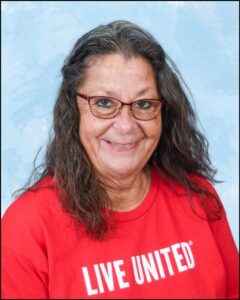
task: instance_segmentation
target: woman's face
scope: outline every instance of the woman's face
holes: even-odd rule
[[[161,114],[159,113],[157,117],[148,121],[137,120],[133,116],[129,106],[123,106],[119,114],[115,117],[111,119],[102,119],[98,118],[91,113],[88,102],[78,96],[78,104],[80,112],[80,138],[88,154],[91,161],[99,174],[105,177],[121,178],[141,172],[157,145],[161,134]],[[132,101],[144,98],[153,99],[158,99],[159,97],[153,71],[150,65],[142,58],[131,58],[125,59],[122,55],[116,54],[109,54],[92,60],[87,70],[85,82],[78,89],[79,93],[89,96],[106,96],[116,98],[126,103],[131,103]]]

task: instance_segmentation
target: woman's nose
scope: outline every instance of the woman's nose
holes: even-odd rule
[[[135,117],[134,117],[132,112],[131,110],[131,106],[129,105],[123,105],[122,108],[119,113],[115,118],[114,126],[118,129],[122,131],[120,132],[126,133],[130,132],[137,126]]]

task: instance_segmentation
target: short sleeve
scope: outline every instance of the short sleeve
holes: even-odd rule
[[[224,263],[225,268],[227,276],[227,299],[239,299],[239,256],[232,234],[228,222],[225,210],[223,209],[222,219],[218,222],[216,221],[211,224],[221,256]]]
[[[44,299],[48,298],[47,286],[46,285],[45,274],[40,272],[33,263],[29,260],[7,248],[2,245],[2,266],[1,270],[2,290],[1,299]]]
[[[225,268],[227,276],[227,284],[226,299],[239,299],[239,254],[234,241],[230,227],[228,222],[227,215],[221,200],[214,187],[208,181],[201,178],[201,181],[206,187],[218,200],[222,206],[222,216],[220,220],[213,221],[209,221],[209,223],[215,238],[215,240],[222,258]]]
[[[2,289],[1,291],[3,299],[39,299],[48,298],[48,265],[45,241],[44,236],[44,232],[40,214],[33,194],[29,193],[28,195],[18,199],[12,203],[5,213],[1,221],[2,245],[2,252],[1,259],[2,267],[1,271],[2,281]]]

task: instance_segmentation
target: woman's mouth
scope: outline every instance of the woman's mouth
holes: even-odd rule
[[[119,143],[104,139],[103,140],[103,141],[110,149],[118,151],[127,151],[135,149],[138,143],[138,142],[123,143]]]

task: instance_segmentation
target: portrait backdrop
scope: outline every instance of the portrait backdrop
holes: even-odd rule
[[[2,215],[13,200],[12,193],[25,184],[33,168],[33,159],[42,145],[36,164],[40,162],[44,152],[52,122],[52,111],[61,79],[60,70],[64,60],[78,38],[86,32],[101,24],[105,24],[111,21],[123,19],[137,24],[149,31],[156,38],[176,64],[192,93],[194,105],[197,111],[200,129],[209,141],[210,156],[214,165],[218,171],[216,178],[225,182],[214,185],[226,209],[231,229],[237,246],[239,241],[238,229],[239,217],[238,213],[239,209],[239,131],[239,100],[238,95],[239,37],[239,4],[235,1],[210,2],[186,1],[93,1],[1,1],[2,15],[2,162]]]

